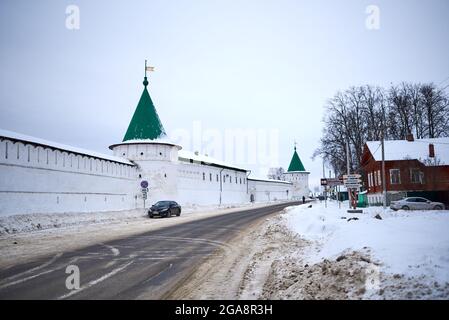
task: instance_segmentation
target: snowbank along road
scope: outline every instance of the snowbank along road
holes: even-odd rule
[[[266,216],[276,213],[289,206],[300,203],[288,202],[254,209],[247,209],[232,213],[181,224],[168,227],[68,252],[62,252],[55,255],[0,271],[0,299],[166,299],[187,279],[192,275],[203,261],[218,251],[226,253],[234,249],[228,244],[232,238],[246,230]],[[79,269],[80,281],[75,289],[68,289],[65,283],[74,284],[69,280],[75,267]]]

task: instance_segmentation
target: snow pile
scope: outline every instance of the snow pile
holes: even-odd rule
[[[347,204],[339,208],[337,202],[328,202],[327,208],[321,203],[312,203],[312,209],[307,206],[290,207],[283,216],[284,221],[289,229],[293,230],[306,240],[314,241],[317,245],[307,253],[307,258],[310,263],[317,263],[325,259],[335,259],[341,254],[354,251],[369,252],[374,261],[378,261],[384,273],[414,277],[425,277],[441,283],[449,282],[449,211],[401,211],[395,212],[389,209],[384,212],[382,208],[365,208],[363,214],[347,214]],[[383,220],[374,218],[379,213]]]
[[[135,210],[109,212],[77,213],[28,214],[15,215],[0,217],[0,235],[5,234],[12,234],[54,228],[62,228],[66,227],[88,225],[98,223],[113,223],[124,222],[139,219],[143,219],[146,217],[144,209],[137,209]]]

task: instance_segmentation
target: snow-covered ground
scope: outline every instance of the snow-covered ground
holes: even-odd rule
[[[42,213],[4,216],[0,217],[0,236],[7,234],[14,234],[33,231],[76,226],[83,226],[96,224],[115,223],[123,223],[147,219],[147,209],[136,209],[134,210],[99,212],[85,213]],[[221,211],[234,208],[246,207],[259,205],[264,203],[251,204],[253,203],[247,203],[243,204],[231,204],[219,206],[215,205],[201,206],[191,205],[182,207],[182,216],[189,215],[193,213],[204,212]]]
[[[329,201],[326,209],[324,203],[314,202],[311,208],[305,206],[289,207],[282,216],[283,221],[288,228],[296,233],[303,239],[310,241],[311,245],[301,251],[301,259],[312,265],[327,261],[339,261],[338,257],[344,257],[354,252],[360,252],[369,256],[374,269],[373,282],[379,281],[379,288],[391,286],[394,281],[399,288],[409,285],[413,286],[419,291],[420,287],[425,288],[425,292],[415,297],[412,293],[405,297],[413,298],[428,297],[441,297],[431,289],[448,288],[449,278],[449,211],[394,211],[377,207],[365,208],[363,214],[347,214],[347,204],[342,204],[340,209],[337,202]],[[375,218],[379,214],[382,219]]]

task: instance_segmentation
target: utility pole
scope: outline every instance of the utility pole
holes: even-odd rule
[[[381,144],[382,164],[382,188],[383,208],[385,211],[387,204],[386,181],[385,158],[385,150],[384,146],[385,132],[385,119],[384,109],[383,111],[382,123],[381,136]]]
[[[327,186],[323,186],[324,191],[323,192],[325,203],[325,208],[327,208],[327,194],[326,190]],[[322,162],[323,168],[323,178],[327,178],[325,176],[325,168],[324,157],[323,160],[323,164]]]
[[[347,165],[347,175],[350,175],[350,165],[349,148],[349,143],[350,142],[346,141],[346,147]],[[350,190],[348,189],[347,188],[349,204],[349,209],[351,209],[352,201],[352,195]]]

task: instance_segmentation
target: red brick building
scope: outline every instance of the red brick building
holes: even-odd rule
[[[409,196],[422,196],[434,201],[439,201],[449,205],[449,138],[423,139],[414,140],[411,135],[407,140],[397,140],[385,141],[385,159],[387,196],[388,202],[394,200]],[[368,192],[368,201],[371,205],[382,203],[382,162],[381,145],[380,141],[370,141],[365,144],[361,162],[364,179],[364,184]]]

